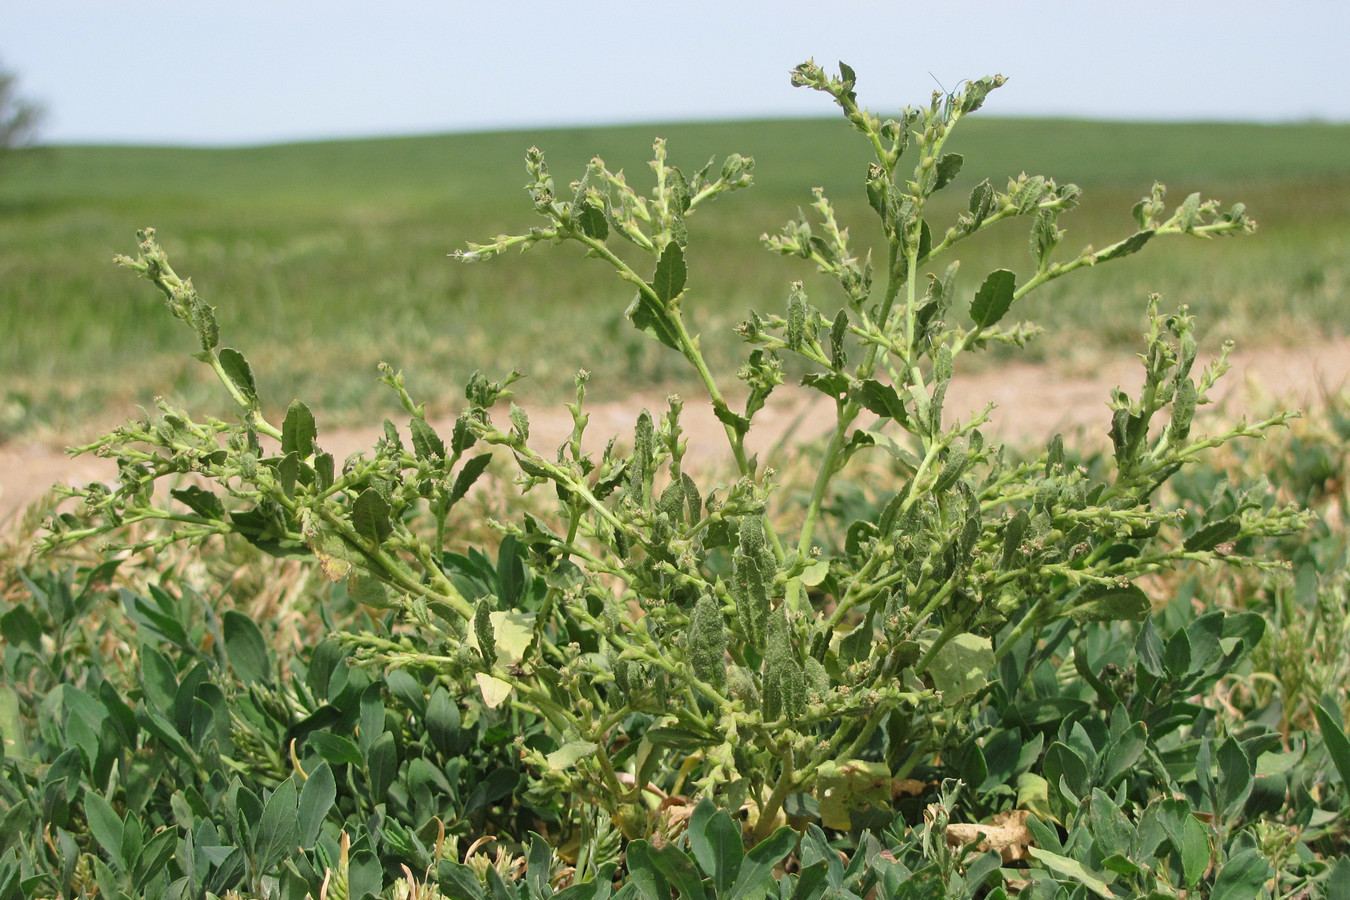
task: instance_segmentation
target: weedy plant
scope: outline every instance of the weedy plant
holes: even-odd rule
[[[962,777],[968,814],[1028,810],[1044,871],[1097,893],[1102,862],[1122,885],[1193,887],[1230,856],[1242,860],[1243,885],[1266,874],[1231,840],[1257,758],[1275,745],[1222,740],[1216,779],[1202,708],[1186,700],[1240,664],[1264,633],[1259,618],[1211,613],[1160,636],[1139,579],[1188,565],[1280,567],[1257,549],[1305,522],[1258,484],[1217,485],[1206,500],[1170,506],[1161,488],[1208,450],[1285,424],[1286,413],[1201,436],[1193,420],[1226,366],[1227,348],[1201,370],[1192,318],[1147,299],[1142,387],[1112,392],[1109,466],[1080,467],[1057,435],[1035,460],[1012,455],[983,436],[989,410],[953,422],[943,397],[966,356],[995,344],[1023,345],[1037,329],[1008,319],[1026,294],[1069,273],[1137,253],[1156,238],[1241,236],[1255,227],[1244,211],[1192,195],[1168,213],[1161,184],[1133,208],[1135,230],[1113,245],[1064,255],[1060,218],[1079,202],[1079,188],[1036,175],[974,186],[967,210],[946,226],[928,221],[930,199],[954,184],[964,160],[943,149],[951,133],[1004,79],[986,77],[887,120],[859,107],[848,66],[835,78],[811,62],[794,69],[793,83],[828,95],[875,154],[863,184],[885,241],[876,253],[858,248],[819,189],[810,211],[762,240],[768,249],[826,273],[840,286],[833,301],[787,285],[782,312],[752,312],[739,329],[748,351],[736,385],[706,365],[695,325],[698,285],[696,212],[751,183],[754,161],[735,154],[685,175],[657,140],[647,195],[598,158],[566,189],[555,183],[539,150],[528,151],[529,195],[543,224],[457,253],[467,263],[542,244],[577,244],[635,292],[626,317],[691,366],[723,428],[736,471],[724,482],[701,485],[685,465],[684,399],[638,416],[630,444],[585,451],[587,374],[577,374],[572,435],[557,448],[537,448],[526,411],[509,402],[514,378],[473,377],[451,434],[437,434],[393,368],[382,371],[411,420],[403,431],[387,420],[374,450],[339,461],[323,449],[312,411],[297,399],[274,425],[242,353],[220,345],[212,307],[173,268],[148,228],[136,258],[118,258],[161,290],[241,411],[237,421],[197,417],[162,401],[158,417],[130,423],[79,449],[118,460],[119,484],[86,492],[86,516],[58,515],[48,545],[112,538],[137,522],[164,528],[114,546],[129,550],[238,534],[270,554],[308,558],[378,618],[335,634],[349,664],[411,674],[397,682],[411,697],[454,695],[471,718],[514,723],[526,782],[516,801],[579,843],[578,884],[609,870],[585,856],[611,821],[625,835],[635,896],[700,896],[705,874],[715,896],[750,896],[708,842],[731,843],[742,827],[765,872],[793,845],[784,824],[811,821],[839,833],[890,825],[906,778]],[[800,504],[747,449],[746,438],[783,379],[785,359],[810,370],[801,383],[833,400],[834,428],[810,457],[815,476]],[[486,470],[496,447],[513,459],[521,493],[546,487],[557,506],[547,515],[533,502],[501,521],[495,554],[457,548],[445,522]],[[954,256],[964,240],[1015,219],[1030,226],[1031,274],[997,269],[963,290]],[[833,493],[864,453],[884,459],[890,474],[867,513],[834,529],[846,539],[825,547],[818,536]],[[943,794],[915,851],[951,886],[959,861],[940,838],[954,794]],[[1156,806],[1161,789],[1190,790],[1216,823],[1197,835],[1184,812]],[[1125,821],[1125,808],[1153,817],[1144,838],[1112,847],[1099,830]],[[303,771],[341,762],[329,742],[296,740],[293,761]],[[818,828],[801,877],[824,890],[831,852]],[[670,808],[691,810],[691,858],[661,843],[675,832]],[[1156,851],[1171,846],[1170,863],[1135,864]],[[992,884],[998,854],[969,885]],[[901,876],[873,871],[860,891]],[[1076,672],[1082,691],[1056,688]]]

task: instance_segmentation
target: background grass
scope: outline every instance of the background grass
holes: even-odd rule
[[[62,438],[122,419],[160,393],[195,407],[224,409],[219,390],[191,357],[191,334],[165,312],[156,291],[109,264],[114,252],[134,252],[136,228],[153,224],[177,268],[218,308],[224,343],[245,350],[274,408],[297,396],[326,411],[328,424],[392,412],[394,398],[374,380],[380,359],[407,370],[412,390],[436,409],[453,408],[463,381],[475,367],[497,376],[518,365],[531,377],[521,392],[544,400],[569,390],[574,370],[590,368],[597,396],[669,383],[681,373],[621,317],[630,292],[573,249],[541,247],[525,256],[466,267],[446,257],[466,242],[535,223],[523,190],[523,149],[534,143],[544,149],[560,184],[573,180],[596,153],[643,186],[653,135],[667,136],[672,161],[689,172],[732,151],[756,157],[756,187],[718,202],[692,222],[690,302],[713,363],[734,368],[739,355],[732,329],[750,307],[774,312],[785,304],[789,281],[805,279],[815,305],[831,311],[839,301],[805,264],[768,255],[757,241],[811,201],[809,188],[823,185],[860,242],[874,233],[860,190],[867,148],[841,121],[830,119],[559,130],[219,149],[60,146],[30,153],[0,174],[0,437],[54,429]],[[1132,230],[1129,208],[1158,179],[1176,204],[1194,189],[1227,202],[1242,200],[1261,225],[1257,237],[1238,240],[1157,242],[1139,256],[1056,283],[1027,299],[1021,314],[1047,327],[1035,354],[1083,359],[1136,341],[1144,298],[1153,289],[1193,308],[1210,338],[1301,343],[1345,327],[1350,228],[1350,126],[1311,124],[1273,126],[974,119],[957,131],[952,148],[966,155],[966,168],[931,219],[944,228],[981,177],[1002,181],[1023,170],[1077,183],[1087,191],[1083,207],[1066,217],[1066,252],[1116,239]],[[1022,226],[1014,226],[963,246],[962,283],[969,294],[991,267],[1029,264]]]

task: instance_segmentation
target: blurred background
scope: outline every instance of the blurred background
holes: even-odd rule
[[[1048,329],[1031,354],[1071,371],[1134,350],[1149,290],[1190,306],[1211,338],[1308,350],[1345,330],[1350,222],[1350,67],[1342,48],[1350,13],[1341,3],[833,2],[644,3],[290,2],[234,4],[54,0],[0,10],[0,65],[7,132],[0,168],[0,439],[66,440],[122,419],[162,393],[185,405],[226,410],[206,370],[191,359],[193,336],[166,313],[154,289],[110,265],[113,254],[134,252],[136,228],[153,224],[176,266],[219,311],[224,344],[244,348],[273,409],[302,396],[335,423],[369,421],[397,411],[395,398],[375,380],[379,360],[406,370],[412,392],[438,412],[452,411],[468,373],[525,370],[524,394],[547,400],[569,393],[576,368],[590,368],[600,397],[679,385],[680,372],[623,318],[629,291],[565,247],[469,267],[447,258],[465,243],[534,224],[524,185],[523,151],[541,146],[559,183],[576,179],[594,154],[643,185],[653,137],[668,138],[671,161],[690,171],[734,151],[756,157],[756,188],[720,201],[692,222],[690,304],[713,362],[734,369],[739,353],[733,327],[749,310],[780,311],[791,281],[804,279],[816,305],[830,311],[839,302],[803,263],[773,257],[757,245],[824,186],[861,242],[874,234],[860,184],[869,151],[822,96],[790,87],[788,70],[808,58],[855,68],[861,102],[883,115],[993,72],[1010,79],[953,138],[967,165],[933,220],[944,227],[982,177],[999,185],[1022,170],[1080,184],[1086,202],[1067,218],[1066,253],[1131,233],[1130,206],[1159,179],[1176,205],[1191,191],[1245,204],[1261,225],[1257,237],[1217,242],[1177,241],[1030,296],[1020,313]],[[991,266],[1031,266],[1021,226],[971,243],[962,261],[967,295]]]

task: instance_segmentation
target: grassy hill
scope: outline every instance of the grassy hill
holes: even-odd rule
[[[804,279],[823,309],[836,302],[804,266],[762,252],[756,240],[809,202],[811,186],[824,186],[860,239],[873,227],[859,189],[867,148],[841,121],[813,119],[511,132],[219,149],[71,146],[32,151],[0,176],[0,386],[0,436],[52,424],[63,431],[91,415],[116,420],[158,393],[216,395],[190,358],[190,334],[164,312],[154,290],[109,265],[112,254],[134,249],[136,228],[154,224],[177,266],[219,310],[224,341],[246,350],[275,405],[300,395],[342,417],[388,407],[387,391],[374,383],[373,366],[382,359],[407,369],[414,392],[450,406],[469,371],[524,368],[541,396],[564,390],[577,366],[592,368],[600,391],[663,383],[672,374],[622,318],[628,291],[568,250],[538,249],[529,255],[466,268],[446,256],[466,241],[532,224],[524,192],[523,150],[534,143],[544,149],[560,183],[575,179],[595,154],[643,184],[653,135],[667,137],[672,161],[689,171],[733,151],[756,157],[756,188],[720,202],[692,222],[690,298],[715,360],[735,359],[734,323],[751,307],[777,311],[792,280]],[[1084,206],[1066,219],[1069,248],[1122,236],[1130,230],[1129,207],[1157,179],[1167,183],[1176,202],[1195,189],[1229,202],[1242,199],[1263,227],[1256,238],[1209,245],[1181,241],[1092,273],[1030,299],[1023,314],[1048,326],[1041,353],[1088,352],[1133,341],[1144,296],[1155,288],[1203,315],[1208,334],[1250,340],[1299,340],[1344,322],[1350,215],[1350,125],[1151,124],[974,118],[959,129],[953,146],[968,162],[934,221],[944,223],[982,176],[1000,181],[1023,170],[1077,183],[1087,191]],[[986,267],[1025,263],[1025,234],[1011,231],[972,244],[963,262],[966,290],[973,290]]]

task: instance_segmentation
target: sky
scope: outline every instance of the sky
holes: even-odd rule
[[[933,90],[997,72],[1010,78],[986,108],[988,114],[1149,120],[1350,121],[1350,4],[1340,0],[1132,0],[1123,3],[1100,0],[929,0],[925,2],[757,0],[592,0],[588,2],[484,0],[254,0],[227,4],[202,0],[0,0],[0,67],[19,75],[19,93],[46,106],[44,142],[219,145],[575,125],[829,115],[827,98],[791,88],[787,72],[810,57],[832,69],[841,58],[858,72],[860,101],[879,112],[925,103]]]

